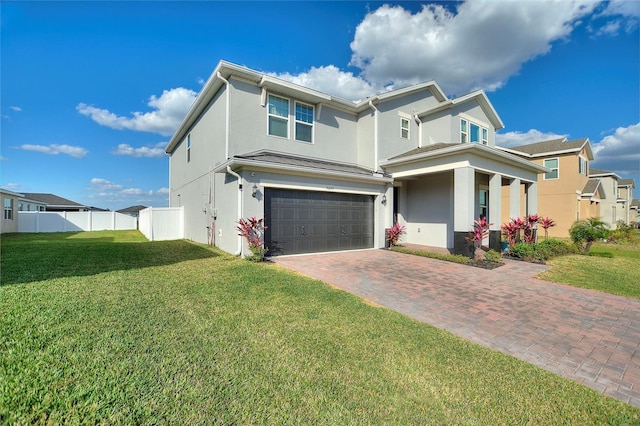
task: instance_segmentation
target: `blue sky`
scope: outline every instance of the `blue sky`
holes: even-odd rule
[[[422,81],[436,80],[450,98],[483,88],[507,127],[499,132],[498,143],[507,147],[565,136],[571,139],[589,137],[597,157],[593,167],[614,171],[624,178],[633,178],[640,186],[640,1],[526,1],[490,0],[463,2],[329,2],[1,2],[0,186],[18,192],[50,192],[83,204],[115,210],[133,205],[168,206],[168,159],[162,150],[219,60],[230,61],[351,100]]]

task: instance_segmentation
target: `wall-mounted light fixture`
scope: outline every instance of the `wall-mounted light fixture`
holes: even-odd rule
[[[257,197],[258,188],[256,184],[254,184],[252,188],[252,197],[255,198]]]
[[[386,195],[383,195],[381,201],[382,204],[385,205],[386,205],[387,201],[387,199]]]

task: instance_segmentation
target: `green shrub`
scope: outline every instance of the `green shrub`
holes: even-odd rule
[[[502,261],[502,257],[500,253],[492,249],[485,253],[485,259],[488,261],[499,263]]]
[[[544,261],[557,256],[575,253],[577,252],[577,248],[573,245],[567,243],[563,241],[554,239],[549,239],[538,243],[518,243],[509,249],[509,253],[513,256],[526,261]]]
[[[608,240],[613,242],[637,244],[640,240],[638,233],[634,226],[625,224],[622,220],[617,222],[617,228],[610,233]]]

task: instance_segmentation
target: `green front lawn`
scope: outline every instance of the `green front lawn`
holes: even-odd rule
[[[553,267],[540,274],[539,278],[555,282],[568,284],[573,286],[597,290],[628,297],[640,298],[640,245],[634,244],[594,243],[591,249],[591,256],[575,255],[556,257],[546,262]],[[602,253],[606,255],[611,257],[602,257]]]
[[[0,314],[0,423],[211,424],[540,424],[640,424],[640,410],[516,359],[469,342],[386,309],[372,306],[352,295],[274,265],[247,262],[207,247],[183,241],[147,242],[136,233],[96,232],[73,234],[7,235],[2,238]]]

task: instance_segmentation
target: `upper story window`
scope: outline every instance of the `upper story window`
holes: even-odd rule
[[[189,162],[190,162],[191,152],[191,142],[190,133],[187,137],[186,157],[186,161]]]
[[[4,201],[4,219],[7,220],[13,220],[13,199],[9,198],[5,198]]]
[[[273,95],[268,95],[268,134],[285,138],[288,138],[289,116],[289,99],[284,98]]]
[[[553,158],[549,159],[545,159],[544,162],[544,167],[551,169],[551,171],[546,173],[545,172],[544,178],[545,180],[556,179],[559,177],[559,163],[558,158]]]
[[[579,158],[579,173],[586,176],[588,175],[588,164],[587,160],[581,157],[577,157]]]
[[[460,137],[461,143],[471,142],[472,143],[481,143],[484,145],[488,145],[488,129],[475,123],[468,121],[467,119],[461,118],[460,121]]]
[[[295,102],[295,139],[299,141],[308,142],[313,142],[313,136],[314,108],[312,106]]]
[[[406,139],[410,139],[410,122],[408,118],[404,117],[400,117],[401,129],[401,138]]]

